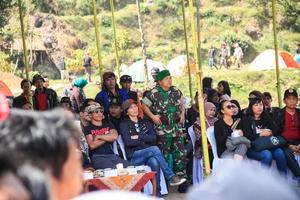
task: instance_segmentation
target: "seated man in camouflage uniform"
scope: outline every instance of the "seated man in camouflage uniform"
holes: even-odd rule
[[[158,73],[156,79],[158,82],[157,86],[155,87],[144,97],[142,106],[145,113],[154,122],[156,126],[156,130],[158,134],[158,146],[162,151],[166,160],[168,160],[169,154],[172,154],[174,160],[173,167],[175,173],[182,173],[186,175],[185,168],[186,170],[186,154],[184,144],[184,138],[182,128],[183,124],[185,120],[185,110],[182,101],[183,96],[181,91],[172,85],[172,78],[168,70],[163,70]]]

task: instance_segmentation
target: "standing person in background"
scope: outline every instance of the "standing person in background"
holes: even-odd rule
[[[23,79],[20,84],[22,91],[22,93],[18,96],[13,99],[13,107],[19,107],[21,102],[27,102],[32,103],[32,99],[31,82],[27,79]]]
[[[73,109],[75,113],[79,113],[79,109],[82,103],[85,101],[86,97],[86,96],[83,89],[88,83],[88,81],[84,78],[81,77],[81,78],[76,79],[74,82],[73,92],[73,96],[71,97],[73,106]]]
[[[68,72],[66,70],[66,64],[64,58],[65,57],[61,57],[60,61],[59,59],[58,67],[60,71],[61,75],[61,80],[63,80],[67,78],[68,76]]]
[[[296,50],[294,57],[294,59],[299,65],[300,63],[300,43],[299,43]]]
[[[124,89],[120,89],[117,83],[116,76],[114,73],[109,71],[104,73],[103,76],[102,90],[96,95],[95,99],[98,103],[104,107],[104,111],[105,117],[108,117],[109,109],[109,105],[112,100],[113,99],[117,98],[120,103],[122,103],[128,99],[128,95],[126,90]]]
[[[297,45],[296,54],[300,54],[300,43]]]
[[[186,176],[186,167],[187,161],[186,156],[186,152],[184,144],[185,138],[182,128],[185,121],[185,109],[183,103],[183,96],[181,91],[172,85],[172,78],[169,70],[161,70],[157,75],[156,80],[158,81],[158,85],[152,89],[149,93],[148,92],[143,100],[142,106],[146,115],[150,117],[156,126],[156,130],[158,135],[158,145],[160,149],[161,149],[166,160],[173,156],[174,160],[173,166],[169,166],[174,168],[175,173],[181,173]],[[178,188],[180,192],[185,192],[187,188],[183,189],[180,189],[186,187],[183,186]]]
[[[213,69],[214,66],[217,70],[218,69],[215,63],[216,50],[215,49],[212,45],[208,52],[208,64],[211,70],[212,69]]]
[[[92,82],[91,77],[92,71],[91,66],[92,68],[92,58],[91,58],[89,53],[87,53],[84,58],[83,61],[84,64],[83,65],[85,69],[85,73],[87,74],[89,82]]]
[[[43,84],[45,88],[49,88],[50,82],[48,76],[44,76],[43,79],[44,77],[44,84]]]
[[[139,117],[143,117],[143,113],[141,105],[140,99],[137,92],[131,90],[132,78],[131,76],[127,75],[122,75],[120,79],[120,83],[121,87],[127,91],[128,97],[129,99],[133,99],[136,103],[137,102],[139,109]]]
[[[230,69],[229,68],[227,60],[229,56],[229,52],[227,48],[225,43],[224,42],[221,46],[220,53],[220,69],[221,69],[223,65],[226,69]]]
[[[69,85],[68,85],[65,87],[61,96],[63,97],[67,97],[71,98],[73,94],[73,82],[76,77],[74,76],[69,76],[68,81],[69,79]]]
[[[59,104],[57,95],[55,91],[49,88],[45,88],[43,84],[44,84],[45,80],[44,79],[41,75],[37,74],[33,76],[32,82],[35,86],[36,88],[33,95],[33,104],[34,110],[36,110],[43,111],[52,109],[58,106]]]
[[[233,46],[235,47],[233,56],[235,57],[235,64],[238,69],[239,69],[241,68],[242,60],[242,59],[244,55],[242,48],[240,47],[238,43],[237,43]]]
[[[228,82],[224,80],[223,80],[219,82],[218,85],[218,92],[220,97],[220,101],[225,100],[230,100],[231,98],[231,92],[230,87]]]
[[[153,67],[151,70],[151,75],[153,79],[154,84],[153,86],[154,88],[157,84],[157,80],[156,79],[158,72],[159,74],[160,69],[156,67]]]

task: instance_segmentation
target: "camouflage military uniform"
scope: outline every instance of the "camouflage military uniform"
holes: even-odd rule
[[[152,113],[160,116],[162,124],[155,127],[158,134],[158,146],[162,151],[165,158],[167,160],[170,153],[173,155],[174,163],[173,170],[174,168],[175,173],[181,172],[185,173],[187,159],[186,158],[186,153],[184,143],[185,138],[182,129],[182,125],[179,123],[180,119],[180,108],[182,104],[182,95],[181,91],[176,88],[172,86],[169,91],[164,91],[160,86],[156,86],[147,94],[143,100],[143,103],[148,106]]]

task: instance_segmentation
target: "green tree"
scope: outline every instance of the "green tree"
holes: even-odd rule
[[[281,20],[280,24],[281,28],[285,29],[289,29],[293,31],[298,32],[300,31],[300,7],[299,0],[277,0],[277,14],[283,16],[283,20]],[[255,6],[258,10],[257,18],[260,23],[260,25],[264,25],[271,19],[272,15],[271,8],[272,10],[272,2],[269,0],[248,0],[250,3],[251,7]]]
[[[10,9],[13,5],[13,1],[11,0],[1,0],[0,3],[0,32],[2,28],[6,25],[9,15]]]

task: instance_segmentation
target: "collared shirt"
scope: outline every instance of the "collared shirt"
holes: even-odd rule
[[[39,110],[43,111],[48,109],[47,94],[45,93],[40,93],[36,95],[37,99],[37,103],[38,107]]]
[[[294,112],[296,113],[292,115],[286,111],[285,112],[285,124],[283,132],[283,137],[287,140],[289,141],[300,140],[300,132],[298,122],[298,117],[299,117],[297,112]]]

